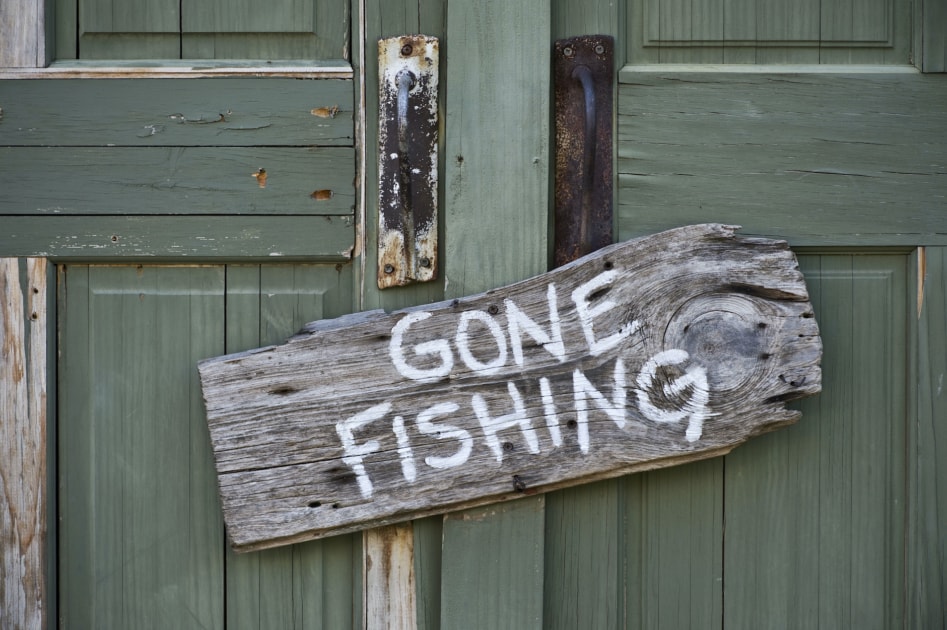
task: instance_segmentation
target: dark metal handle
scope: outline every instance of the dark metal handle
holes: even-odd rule
[[[407,70],[401,70],[396,77],[397,89],[397,120],[399,149],[402,160],[407,148],[407,138],[409,93],[416,83],[416,79],[414,74]]]
[[[572,77],[578,80],[583,87],[585,110],[585,125],[583,165],[583,181],[579,241],[581,255],[587,254],[593,250],[593,245],[589,236],[589,228],[591,208],[591,199],[594,175],[596,142],[596,103],[593,77],[590,69],[585,65],[579,65],[572,71]]]
[[[554,265],[560,266],[611,243],[613,228],[612,127],[614,71],[614,38],[604,35],[583,35],[555,41],[554,45],[553,66],[556,138],[555,161],[555,220]]]
[[[418,270],[418,261],[414,251],[414,246],[416,237],[412,198],[412,180],[409,155],[408,130],[409,93],[416,83],[416,76],[410,71],[405,69],[400,71],[396,76],[397,94],[397,122],[398,144],[399,178],[399,194],[403,235],[406,242],[405,255],[409,276],[415,277]]]

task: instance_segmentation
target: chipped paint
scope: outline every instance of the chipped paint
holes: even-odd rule
[[[439,44],[436,38],[419,35],[409,35],[379,41],[379,194],[378,285],[380,289],[433,280],[437,277],[438,114],[437,109]]]
[[[323,189],[321,190],[316,190],[311,193],[310,197],[315,200],[320,201],[330,200],[334,195],[333,190]]]
[[[265,169],[261,167],[257,172],[251,174],[257,181],[260,188],[265,188],[267,180],[267,173]]]
[[[318,117],[325,118],[333,119],[337,115],[340,110],[339,105],[334,105],[329,107],[324,107],[314,108],[311,110],[311,114]]]

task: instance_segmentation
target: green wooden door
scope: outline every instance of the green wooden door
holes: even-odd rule
[[[155,15],[59,0],[56,15],[77,16],[57,40],[61,60],[80,59],[43,79],[0,79],[0,161],[7,176],[0,198],[0,256],[47,256],[57,264],[58,410],[54,433],[56,494],[50,522],[55,622],[66,628],[360,628],[375,601],[363,586],[373,538],[353,535],[240,556],[227,550],[196,373],[196,360],[280,341],[310,320],[371,308],[395,308],[474,293],[541,272],[547,268],[550,159],[549,65],[552,39],[597,31],[616,35],[619,55],[616,132],[617,236],[623,240],[689,222],[741,223],[745,232],[788,239],[799,252],[825,345],[823,394],[803,403],[800,424],[751,441],[723,458],[413,522],[414,597],[418,628],[923,628],[943,626],[947,596],[947,459],[941,377],[946,367],[947,77],[906,72],[909,63],[930,63],[937,11],[903,2],[810,2],[788,13],[780,2],[637,0],[581,3],[448,0],[331,4],[247,5],[241,19],[222,1],[155,3]],[[442,277],[435,283],[382,292],[374,289],[376,39],[412,32],[442,37],[440,188]],[[281,69],[260,73],[261,58]],[[159,66],[164,79],[141,78]],[[402,584],[385,592],[406,597]]]

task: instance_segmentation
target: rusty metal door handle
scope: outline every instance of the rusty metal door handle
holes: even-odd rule
[[[422,35],[408,35],[379,41],[379,202],[377,285],[381,289],[436,279],[437,274],[437,139],[438,39]]]
[[[585,132],[583,142],[583,179],[579,237],[580,251],[583,255],[594,250],[589,237],[589,228],[594,169],[596,138],[596,105],[594,83],[591,70],[585,64],[576,66],[572,73],[572,77],[580,82],[583,90],[585,117]]]
[[[614,80],[613,37],[599,35],[575,37],[557,41],[554,46],[553,67],[555,98],[556,151],[555,196],[555,266],[562,265],[612,242],[613,199],[612,166],[612,92]]]

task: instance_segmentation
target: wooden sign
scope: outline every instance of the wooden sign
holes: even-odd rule
[[[751,437],[794,422],[801,415],[783,403],[821,390],[821,343],[804,282],[793,254],[784,242],[735,236],[733,227],[698,224],[611,246],[541,276],[480,295],[393,312],[373,311],[312,323],[285,344],[203,361],[199,364],[226,525],[235,550],[250,550],[301,541],[720,455]]]

